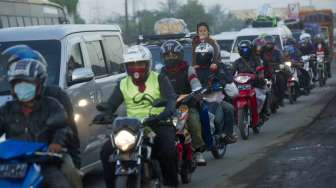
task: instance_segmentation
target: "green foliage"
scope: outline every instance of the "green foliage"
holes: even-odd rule
[[[60,6],[65,6],[69,12],[71,14],[75,13],[77,9],[78,0],[50,0],[48,1],[52,2],[62,5]]]
[[[180,18],[184,20],[187,24],[190,31],[195,31],[196,29],[196,25],[200,22],[206,22],[210,25],[212,25],[213,21],[213,17],[210,14],[206,13],[204,6],[197,1],[199,0],[188,0],[186,4],[182,5],[178,10],[176,16],[177,14],[177,18]]]

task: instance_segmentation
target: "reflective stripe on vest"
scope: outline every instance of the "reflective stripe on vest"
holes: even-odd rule
[[[161,97],[159,83],[159,79],[158,73],[150,72],[149,76],[145,84],[146,88],[143,93],[139,92],[138,88],[133,82],[131,77],[129,76],[121,80],[120,89],[124,98],[124,102],[126,106],[127,114],[128,117],[134,117],[142,120],[146,117],[148,117],[150,113],[156,115],[160,114],[165,108],[152,108],[151,104],[154,100],[162,98]]]

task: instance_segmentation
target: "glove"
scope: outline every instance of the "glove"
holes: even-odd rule
[[[62,149],[62,146],[58,144],[53,143],[49,145],[48,150],[49,152],[56,153],[60,153]]]
[[[93,122],[95,124],[111,124],[113,121],[115,117],[113,116],[108,115],[104,113],[100,113],[102,114],[97,114],[94,119]]]
[[[158,117],[156,116],[151,116],[149,117],[144,120],[144,124],[149,126],[157,124],[159,121]]]

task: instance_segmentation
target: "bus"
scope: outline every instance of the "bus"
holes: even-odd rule
[[[20,27],[38,25],[48,25],[65,24],[70,23],[66,12],[64,8],[57,4],[49,2],[46,0],[23,0],[19,1],[15,0],[0,0],[0,28],[15,27]]]

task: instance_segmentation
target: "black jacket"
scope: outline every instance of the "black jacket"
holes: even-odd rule
[[[48,144],[54,143],[59,144],[66,147],[67,136],[71,134],[71,130],[66,124],[66,119],[62,120],[58,119],[58,122],[55,124],[47,124],[48,119],[61,115],[66,118],[67,118],[66,112],[63,107],[56,99],[49,97],[42,97],[36,101],[34,107],[32,111],[28,117],[24,116],[23,112],[21,110],[21,106],[17,100],[10,101],[0,108],[0,136],[4,133],[6,134],[6,138],[11,139],[17,139],[31,141],[44,142]]]
[[[66,92],[59,87],[57,86],[47,86],[44,91],[44,95],[50,97],[54,98],[63,105],[64,108],[68,115],[67,125],[69,125],[72,131],[68,136],[68,140],[66,141],[66,145],[68,149],[69,154],[71,155],[76,166],[77,167],[79,168],[81,163],[80,156],[80,141],[78,135],[78,130],[76,124],[74,120],[74,116],[73,107],[70,99]]]

